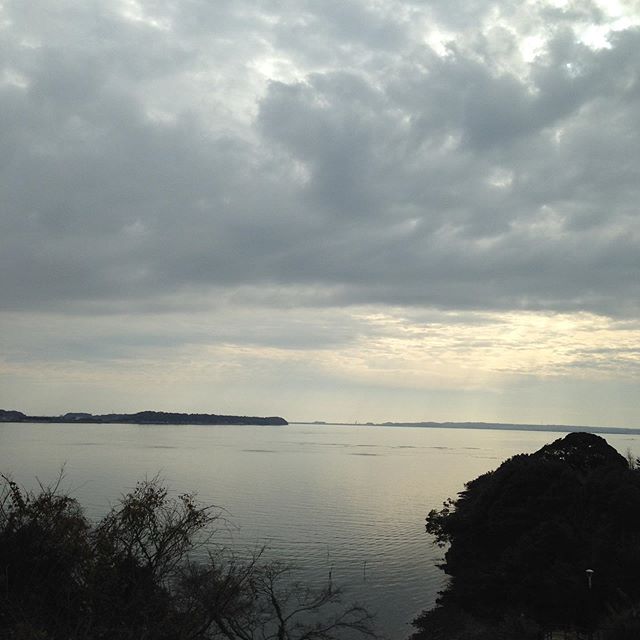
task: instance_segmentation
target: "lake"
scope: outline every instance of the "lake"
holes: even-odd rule
[[[347,599],[363,602],[378,614],[378,627],[392,638],[405,638],[411,631],[410,620],[423,609],[432,606],[445,577],[435,566],[443,556],[424,530],[425,514],[462,489],[465,482],[496,467],[513,454],[534,451],[564,434],[526,431],[324,425],[250,426],[124,425],[0,423],[0,471],[26,486],[33,487],[37,478],[45,484],[55,479],[64,464],[64,488],[80,501],[95,520],[139,480],[160,473],[168,486],[177,493],[196,490],[201,501],[225,508],[231,526],[222,530],[219,539],[244,555],[266,543],[268,556],[285,560],[300,568],[300,576],[315,582],[326,579],[331,571],[334,582],[347,586]],[[606,440],[624,454],[629,450],[640,456],[640,435],[605,435]]]

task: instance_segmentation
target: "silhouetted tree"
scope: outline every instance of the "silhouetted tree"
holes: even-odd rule
[[[457,499],[444,502],[443,509],[429,512],[426,528],[440,546],[447,547],[443,569],[450,577],[450,582],[439,598],[437,607],[417,618],[415,639],[440,638],[484,638],[487,632],[491,637],[518,638],[535,637],[536,628],[562,624],[590,628],[602,622],[609,612],[626,600],[638,601],[640,597],[640,473],[601,438],[593,434],[573,433],[529,455],[518,455],[504,462],[499,468],[468,483]],[[590,587],[585,569],[594,570]]]

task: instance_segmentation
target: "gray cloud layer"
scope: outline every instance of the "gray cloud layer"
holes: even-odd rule
[[[575,2],[565,11],[547,5],[500,2],[232,1],[146,2],[15,2],[1,9],[0,156],[0,289],[3,307],[17,309],[87,308],[90,304],[181,306],[230,294],[278,304],[382,304],[439,306],[444,308],[586,310],[612,315],[637,314],[640,298],[640,140],[639,28],[630,26],[608,34],[608,46],[594,48],[584,36],[586,27],[606,24],[606,18],[592,2]],[[542,37],[538,56],[524,59],[519,44],[531,36]],[[446,35],[439,51],[426,43],[434,26]]]

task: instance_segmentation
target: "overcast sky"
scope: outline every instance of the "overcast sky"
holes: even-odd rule
[[[640,426],[640,2],[592,0],[2,0],[0,12],[0,407],[36,413],[131,411],[149,409],[286,416],[290,420],[460,420]]]

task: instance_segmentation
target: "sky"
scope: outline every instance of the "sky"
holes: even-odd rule
[[[640,1],[586,0],[0,0],[0,407],[35,414],[155,410],[283,416],[290,420],[365,421],[473,421],[640,427]]]

